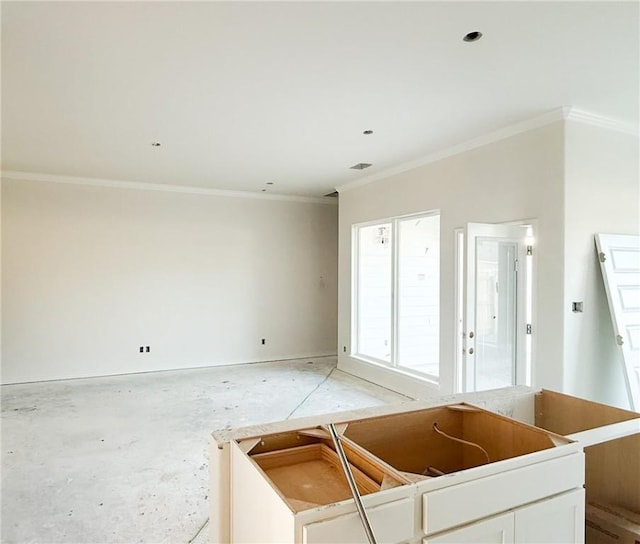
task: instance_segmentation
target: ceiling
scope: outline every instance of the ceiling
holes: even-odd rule
[[[121,2],[2,2],[2,170],[219,189],[310,196],[322,195],[343,184],[428,155],[564,105],[639,126],[639,2],[631,2]],[[464,34],[480,30],[484,36],[474,44],[462,41]],[[359,162],[374,164],[367,170],[348,169]]]

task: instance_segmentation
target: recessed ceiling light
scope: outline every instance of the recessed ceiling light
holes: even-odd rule
[[[275,183],[270,181],[265,183],[268,185],[272,185]]]
[[[373,130],[365,130],[363,133],[364,135],[368,135],[373,134]]]
[[[483,36],[482,32],[476,31],[474,31],[469,33],[464,36],[463,41],[468,42],[473,42],[477,41]]]
[[[160,142],[153,142],[152,141],[151,146],[156,147],[162,146]]]
[[[363,170],[373,165],[369,163],[359,163],[354,165],[349,169]]]
[[[266,189],[262,188],[264,189],[261,189],[262,192],[266,192]]]

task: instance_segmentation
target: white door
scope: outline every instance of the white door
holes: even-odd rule
[[[622,351],[625,367],[625,377],[630,406],[634,410],[640,410],[640,236],[624,235],[596,234],[595,239],[606,291],[612,318],[615,338]]]
[[[526,322],[526,284],[527,228],[522,226],[491,224],[469,223],[465,229],[463,258],[464,282],[461,369],[462,391],[478,391],[527,383],[525,335],[531,331]]]

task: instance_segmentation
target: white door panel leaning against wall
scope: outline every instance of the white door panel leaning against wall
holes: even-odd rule
[[[624,362],[625,383],[631,409],[640,411],[640,235],[595,234],[595,241],[610,309],[616,343],[620,346]]]

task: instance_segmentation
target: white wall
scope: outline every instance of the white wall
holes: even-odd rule
[[[620,350],[615,341],[608,305],[594,243],[595,233],[640,234],[639,142],[637,137],[575,122],[568,121],[566,126],[565,221],[565,288],[563,309],[565,333],[564,357],[565,367],[565,388],[570,393],[626,408],[628,401],[624,387],[623,365]],[[584,313],[572,313],[571,303],[575,301],[584,302]]]
[[[336,340],[337,238],[337,207],[332,205],[26,181],[2,181],[2,383],[102,375],[279,359],[335,353]],[[151,353],[139,354],[139,345],[150,345]]]
[[[441,362],[441,392],[450,392],[453,386],[454,337],[454,286],[455,276],[454,229],[470,222],[486,222],[493,223],[537,218],[536,264],[537,268],[534,289],[536,295],[535,333],[533,337],[533,349],[537,364],[534,373],[534,386],[561,389],[563,380],[562,358],[563,316],[563,266],[564,196],[563,187],[564,163],[563,155],[564,135],[564,122],[555,123],[482,146],[366,185],[340,191],[339,262],[339,288],[338,335],[339,367],[392,388],[416,396],[424,395],[429,386],[349,357],[351,336],[351,228],[354,223],[436,209],[441,211],[440,355]]]

